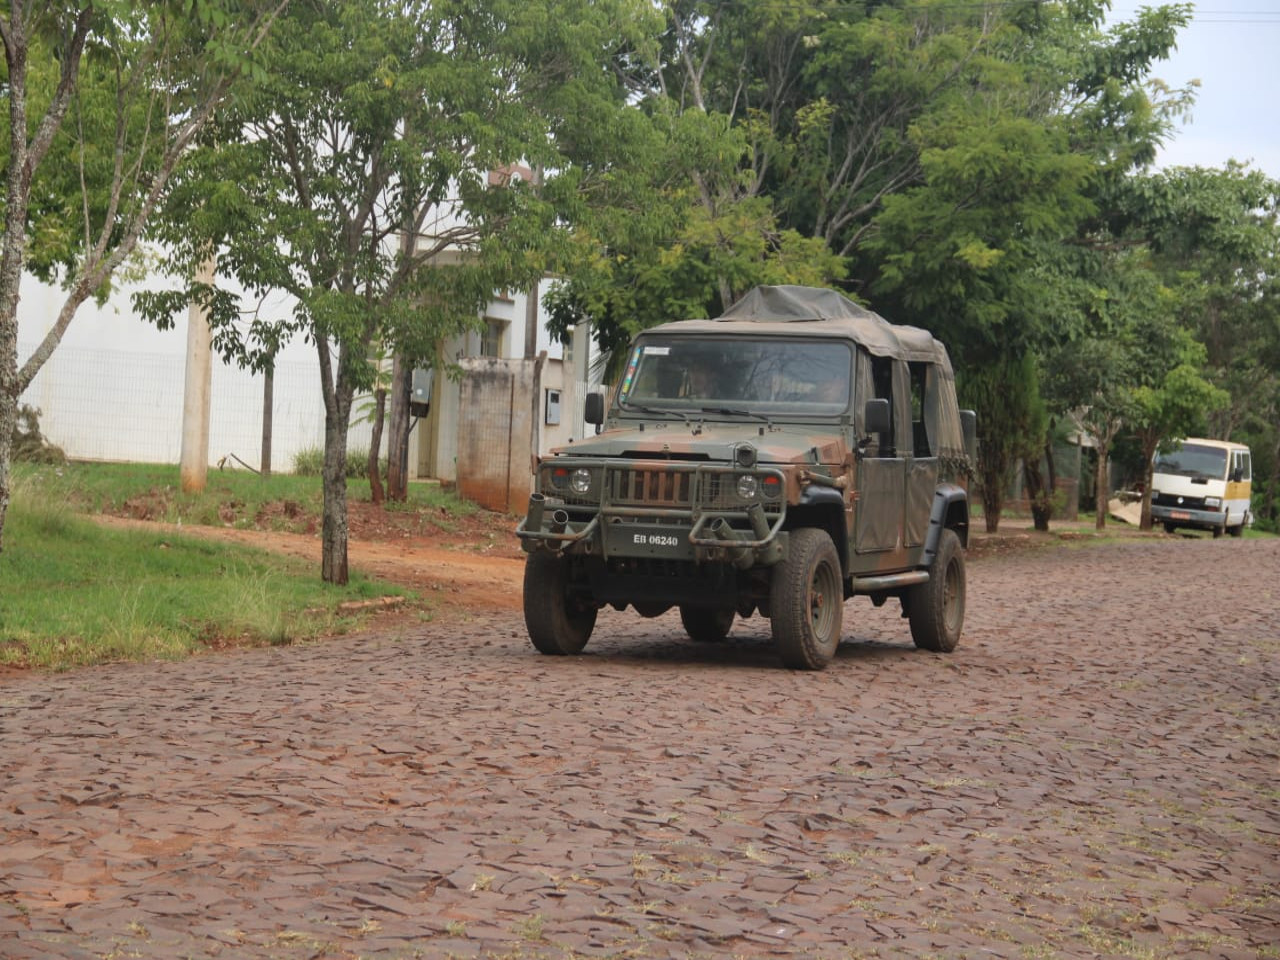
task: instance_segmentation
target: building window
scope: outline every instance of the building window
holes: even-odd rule
[[[482,335],[481,346],[481,356],[502,357],[507,325],[505,321],[486,318],[484,331]]]

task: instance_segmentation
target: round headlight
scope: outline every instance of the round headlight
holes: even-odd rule
[[[756,498],[758,491],[758,481],[756,477],[748,474],[739,477],[737,483],[737,492],[739,497],[744,500],[752,500]]]
[[[590,488],[591,482],[591,473],[585,468],[579,468],[572,473],[570,485],[573,491],[578,494],[586,494]]]

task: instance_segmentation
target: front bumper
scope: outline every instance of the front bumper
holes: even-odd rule
[[[1220,510],[1194,509],[1183,507],[1172,507],[1152,504],[1151,511],[1153,522],[1162,523],[1173,523],[1179,526],[1206,529],[1225,528],[1227,514]]]
[[[605,463],[595,460],[560,458],[555,466],[574,470],[584,466],[592,471],[592,487],[582,495],[540,491],[531,495],[528,513],[515,531],[526,553],[543,549],[604,557],[730,563],[741,568],[773,565],[784,557],[786,536],[782,529],[786,516],[785,477],[781,470],[766,468],[745,469],[726,464],[683,463],[678,461]],[[737,479],[747,472],[757,478],[762,490],[768,477],[780,496],[745,500],[735,494]]]

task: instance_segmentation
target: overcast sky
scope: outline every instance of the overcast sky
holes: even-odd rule
[[[1191,165],[1222,167],[1229,158],[1244,161],[1280,180],[1280,0],[1198,0],[1191,24],[1179,33],[1178,48],[1166,62],[1158,64],[1154,73],[1175,89],[1196,78],[1201,81],[1194,109],[1157,159],[1160,166]],[[1110,20],[1131,21],[1142,4],[1134,0],[1113,0]]]

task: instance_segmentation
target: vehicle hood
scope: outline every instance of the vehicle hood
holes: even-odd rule
[[[765,427],[763,423],[705,424],[688,424],[677,422],[646,422],[644,428],[613,429],[554,449],[552,455],[563,456],[638,459],[656,459],[705,460],[715,462],[733,462],[735,447],[748,444],[756,448],[760,464],[841,464],[845,459],[849,448],[836,430],[816,432],[811,425]]]

